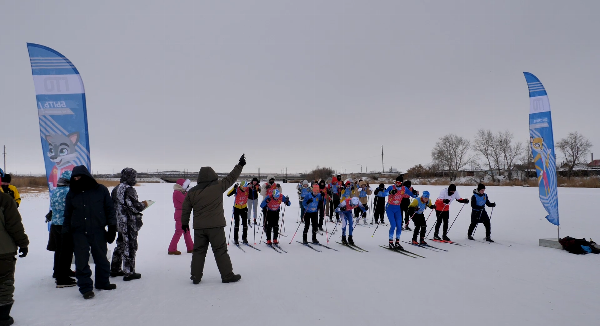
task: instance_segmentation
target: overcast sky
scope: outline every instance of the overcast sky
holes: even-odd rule
[[[249,161],[244,171],[278,172],[287,167],[289,172],[306,172],[318,165],[348,171],[381,169],[381,145],[385,151],[385,165],[404,170],[418,163],[431,163],[431,150],[438,138],[450,132],[472,139],[478,129],[509,130],[520,140],[528,140],[529,93],[522,72],[527,70],[540,78],[550,97],[556,141],[577,130],[600,147],[599,108],[594,98],[600,84],[600,1],[517,0],[395,1],[309,0],[295,1],[0,1],[0,93],[2,106],[0,144],[7,146],[7,171],[44,173],[35,94],[26,42],[38,43],[55,49],[70,59],[80,72],[86,87],[92,167],[95,172],[117,172],[127,165],[140,171],[175,169],[196,171],[207,164],[219,171],[229,171],[243,152]]]

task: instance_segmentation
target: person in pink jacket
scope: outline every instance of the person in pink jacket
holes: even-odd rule
[[[174,217],[175,221],[175,232],[169,246],[168,251],[168,255],[179,255],[182,253],[177,250],[177,245],[180,239],[183,233],[187,249],[188,254],[193,252],[193,241],[190,232],[183,232],[182,227],[181,214],[182,216],[182,206],[188,190],[190,185],[190,179],[177,179],[175,186],[174,184],[173,201],[175,209]]]

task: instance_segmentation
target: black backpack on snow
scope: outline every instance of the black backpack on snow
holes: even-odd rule
[[[585,254],[590,253],[599,254],[600,250],[599,250],[588,241],[584,239],[577,239],[568,236],[558,240],[562,246],[564,250],[568,251],[569,253],[578,254]]]

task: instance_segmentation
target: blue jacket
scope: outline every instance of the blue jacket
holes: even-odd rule
[[[62,186],[54,189],[50,197],[50,202],[52,213],[52,225],[63,225],[64,221],[64,217],[66,197],[70,189],[68,186]]]
[[[307,196],[311,194],[312,194],[312,189],[309,187],[302,187],[300,195],[301,198],[299,199],[303,200]]]
[[[304,208],[305,208],[307,213],[313,213],[317,212],[318,208],[318,202],[322,200],[322,196],[319,192],[316,196],[311,193],[311,194],[305,196],[303,201],[302,204]],[[314,200],[309,204],[308,202],[309,198],[310,199]]]

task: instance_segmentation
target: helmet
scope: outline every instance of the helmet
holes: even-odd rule
[[[430,197],[430,193],[428,191],[424,191],[422,194],[422,198],[423,197],[428,199]]]
[[[359,198],[357,197],[352,197],[351,200],[351,204],[354,206],[358,206],[360,202],[359,203]]]
[[[279,198],[281,194],[279,190],[277,189],[276,188],[273,192],[272,196],[274,197],[272,198]]]
[[[240,183],[240,187],[245,188],[249,186],[249,183],[247,181],[243,181],[241,182]]]

